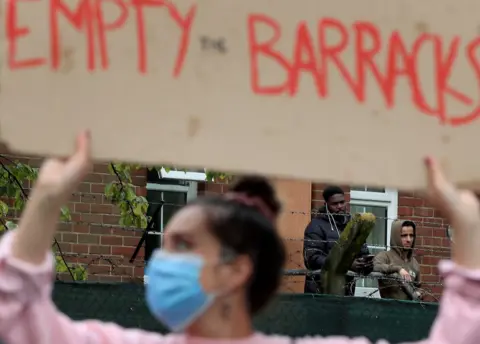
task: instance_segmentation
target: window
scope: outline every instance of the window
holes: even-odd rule
[[[351,213],[358,213],[371,212],[377,217],[375,227],[370,235],[367,239],[367,243],[369,247],[371,254],[376,254],[386,249],[390,243],[390,230],[393,220],[397,218],[398,194],[396,190],[390,189],[374,188],[366,187],[355,187],[351,189],[350,198],[351,196],[350,207]],[[378,284],[376,280],[366,278],[357,281],[355,295],[359,296],[380,297],[378,291]]]
[[[148,216],[152,217],[152,219],[145,244],[145,260],[148,261],[154,249],[163,245],[162,240],[162,235],[166,225],[175,212],[183,206],[189,201],[197,196],[197,181],[205,181],[205,173],[200,171],[191,171],[187,172],[181,171],[171,171],[167,172],[163,169],[158,172],[155,170],[149,171],[147,175],[147,199],[149,203]]]
[[[198,181],[205,181],[206,175],[204,171],[171,171],[167,172],[163,169],[160,171],[152,170],[147,173],[147,198],[149,205],[147,215],[152,217],[145,242],[145,261],[147,262],[156,248],[162,247],[163,231],[169,221],[176,211],[193,199],[197,197],[197,191]],[[148,282],[144,275],[144,283]]]

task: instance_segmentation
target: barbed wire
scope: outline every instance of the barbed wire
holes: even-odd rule
[[[413,215],[397,216],[399,217],[378,216],[375,214],[376,220],[392,221],[396,220],[400,217],[403,219],[414,219],[413,222],[423,227],[427,226],[436,227],[441,227],[448,224],[445,219],[441,217],[418,215],[411,214]],[[306,215],[311,217],[309,218],[318,217],[322,215],[327,215],[328,213],[319,211],[313,208],[310,212],[305,211],[291,210],[284,210],[283,213],[294,215]],[[149,206],[163,206],[174,207],[180,209],[189,203],[181,204],[166,202],[149,201]],[[82,197],[95,199],[100,198],[106,198],[103,194],[81,193],[74,193],[73,196],[78,196]],[[114,205],[110,202],[105,202],[103,204]],[[357,213],[346,213],[346,215],[352,215]],[[90,205],[94,206],[98,203],[92,203]],[[431,220],[432,218],[437,219],[436,221]],[[115,214],[105,214],[106,215],[117,215]],[[100,215],[105,213],[97,213]]]
[[[422,227],[429,226],[437,228],[449,225],[444,219],[440,217],[432,217],[418,216],[412,215],[410,216],[406,215],[404,216],[399,216],[403,219],[414,219],[413,221],[416,225]],[[309,212],[290,210],[284,210],[283,213],[294,215],[309,215],[310,217],[313,215],[317,216],[322,215],[326,215],[329,213],[320,212],[316,212],[313,210]],[[180,209],[186,205],[184,204],[179,204],[164,202],[149,202],[149,206],[164,206],[175,207]],[[398,217],[376,216],[376,220],[393,221],[398,219]],[[103,213],[78,213],[85,215],[103,215],[118,216],[118,214],[113,213]],[[432,218],[438,219],[436,221],[426,220]],[[118,225],[117,228],[130,228]],[[346,213],[346,215],[353,215],[357,213]],[[110,203],[106,203],[106,204],[114,205]],[[89,204],[94,206],[97,204]]]
[[[373,272],[367,275],[357,273],[349,270],[346,275],[354,279],[344,285],[353,293],[354,288],[362,288],[355,285],[360,281],[371,280],[377,282],[377,287],[366,287],[373,290],[363,297],[375,297],[380,293],[382,289],[387,287],[378,285],[379,281],[397,282],[397,287],[404,285],[408,285],[412,286],[414,291],[420,292],[424,297],[420,300],[413,300],[421,303],[426,299],[438,301],[438,297],[432,288],[438,287],[443,288],[443,281],[421,281],[421,287],[413,287],[415,282],[405,280],[396,274],[387,275],[377,272]],[[98,264],[101,266],[109,266],[109,277],[120,277],[122,280],[140,284],[145,283],[144,276],[135,276],[128,272],[131,268],[143,268],[144,264],[140,263],[125,265],[121,257],[113,257],[108,255],[80,254],[64,253],[65,257],[85,258],[90,260],[83,265],[83,268],[90,278],[99,276],[100,280],[105,277],[105,271],[97,272],[91,269]],[[284,269],[282,274],[286,277],[301,277],[321,274],[321,270],[312,271],[305,269]],[[303,287],[305,281],[299,281],[295,280],[286,280],[283,284],[284,288],[297,292],[299,288],[294,286],[299,284]]]
[[[59,222],[60,224],[67,225],[80,225],[94,227],[108,228],[114,230],[120,230],[140,233],[144,233],[146,229],[131,227],[123,227],[116,225],[82,221],[70,221],[66,222]],[[337,240],[308,239],[293,237],[282,237],[282,240],[289,242],[315,243],[319,244],[328,243],[336,244]],[[425,251],[433,251],[441,253],[446,253],[450,252],[450,248],[448,247],[436,245],[416,245],[414,249]],[[403,246],[397,246],[388,244],[384,245],[371,245],[367,243],[369,249],[376,250],[386,250],[394,248],[403,249]],[[149,230],[151,235],[155,235],[161,238],[166,234],[163,232]],[[96,235],[95,230],[90,230],[90,233],[72,233],[75,234],[87,234]],[[321,249],[313,248],[306,248],[306,250],[315,251],[322,251]],[[98,235],[105,235],[105,233],[98,232]],[[60,229],[59,233],[71,233],[69,232],[62,232]],[[122,235],[116,235],[120,237]]]
[[[124,262],[121,256],[116,257],[111,255],[95,254],[69,253],[64,253],[65,257],[84,258],[90,259],[90,261],[83,264],[86,267],[91,266],[100,262],[104,262],[109,264],[113,267],[121,267]],[[401,282],[409,284],[413,284],[415,283],[398,276],[398,274],[393,274],[389,275],[378,272],[372,272],[368,274],[363,274],[351,271],[347,271],[346,276],[352,277],[358,279],[387,280]],[[283,276],[320,276],[322,271],[321,269],[315,270],[310,270],[302,268],[304,269],[283,269]],[[141,268],[145,267],[145,262],[137,262],[136,264],[132,263],[126,267],[137,267]],[[422,281],[422,284],[443,285],[441,282],[429,281]]]

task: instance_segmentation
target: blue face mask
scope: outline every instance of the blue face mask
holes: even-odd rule
[[[213,294],[209,294],[204,291],[200,283],[200,275],[204,262],[201,256],[191,254],[169,253],[162,250],[156,250],[152,256],[146,268],[146,274],[148,279],[146,287],[146,301],[151,313],[171,330],[175,332],[181,331],[199,317],[212,303],[215,297]]]

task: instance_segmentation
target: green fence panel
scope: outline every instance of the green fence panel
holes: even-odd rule
[[[438,304],[363,298],[351,298],[322,295],[280,294],[255,320],[255,327],[262,332],[288,335],[298,337],[309,335],[343,335],[351,337],[364,336],[373,341],[383,338],[395,343],[425,339],[428,333],[438,310]],[[53,293],[53,299],[59,309],[75,320],[92,319],[114,322],[125,327],[136,328],[165,333],[166,329],[151,316],[144,302],[144,286],[134,284],[71,283],[57,283]]]

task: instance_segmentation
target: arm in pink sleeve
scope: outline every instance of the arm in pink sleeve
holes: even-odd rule
[[[126,330],[116,325],[92,321],[75,322],[57,310],[51,299],[53,275],[53,258],[49,253],[41,265],[35,266],[13,258],[10,253],[12,239],[15,233],[11,232],[6,234],[0,242],[0,339],[9,344],[124,344],[159,344],[163,343],[162,336],[137,330]]]
[[[444,279],[445,288],[440,305],[439,313],[428,338],[421,344],[454,344],[458,343],[467,344],[473,344],[480,343],[480,271],[473,271],[461,268],[449,261],[445,261],[440,263],[439,267]]]
[[[476,344],[480,343],[480,271],[471,271],[457,266],[448,260],[440,263],[440,270],[445,279],[444,281],[445,287],[437,317],[432,327],[429,337],[417,344]],[[371,342],[364,338],[351,339],[343,337],[328,337],[324,338],[316,337],[299,339],[296,343],[301,344],[368,344]],[[377,343],[380,344],[387,344],[384,340]]]

